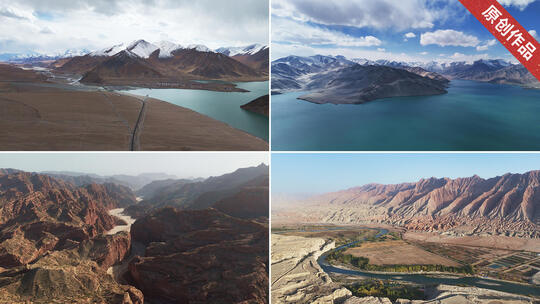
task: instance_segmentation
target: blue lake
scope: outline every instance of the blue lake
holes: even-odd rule
[[[144,96],[148,96],[175,104],[192,110],[228,124],[236,128],[268,141],[269,137],[269,120],[267,117],[241,109],[240,106],[268,93],[269,84],[267,80],[266,82],[243,82],[235,83],[238,87],[251,92],[221,92],[202,90],[172,89],[155,89],[141,88],[125,91],[129,93]]]
[[[503,85],[453,79],[448,90],[448,94],[432,96],[387,98],[356,105],[336,105],[328,104],[320,105],[296,99],[306,92],[296,92],[272,96],[272,149],[285,151],[290,150],[321,150],[325,151],[358,150],[378,151],[429,150],[441,151],[452,150],[540,150],[540,90],[525,89],[518,86]]]

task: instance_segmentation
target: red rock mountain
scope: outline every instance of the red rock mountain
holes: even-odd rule
[[[0,303],[49,303],[53,298],[55,303],[92,303],[143,304],[144,297],[141,291],[132,286],[118,284],[107,272],[107,269],[123,260],[131,251],[131,237],[126,231],[107,236],[103,233],[115,226],[119,220],[107,214],[109,209],[124,206],[135,200],[133,193],[127,187],[111,184],[92,184],[82,187],[45,175],[12,170],[0,169]]]
[[[80,188],[45,175],[16,171],[2,170],[0,174],[0,267],[23,265],[35,260],[49,251],[62,249],[92,238],[113,228],[119,220],[107,214],[108,209],[113,208],[126,204],[130,199],[135,199],[130,191],[116,193],[114,189],[121,189],[125,191],[122,186],[112,185],[90,185]]]
[[[442,178],[423,179],[415,183],[407,183],[391,185],[372,184],[317,196],[303,201],[302,205],[317,206],[305,212],[297,211],[302,217],[331,222],[383,222],[403,226],[409,229],[446,231],[451,230],[468,233],[478,233],[485,232],[499,234],[540,237],[540,171],[532,171],[522,174],[511,174],[485,179],[476,176],[456,179]]]
[[[129,265],[129,279],[135,287],[143,291],[146,299],[167,303],[268,303],[268,231],[267,226],[251,221],[234,218],[213,209],[190,211],[180,211],[169,206],[137,220],[132,226],[131,233],[133,241],[143,243],[146,247],[145,255],[134,259]]]

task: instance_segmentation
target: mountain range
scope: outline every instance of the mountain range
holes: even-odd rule
[[[411,96],[444,94],[449,81],[441,75],[418,68],[412,69],[397,68],[390,65],[373,65],[370,61],[362,65],[349,60],[342,56],[333,57],[318,55],[309,57],[290,56],[276,60],[272,64],[272,94],[290,91],[306,91],[310,92],[297,98],[316,103],[357,104],[381,98],[397,96]]]
[[[81,56],[60,59],[51,64],[56,73],[81,75],[80,83],[104,85],[135,85],[151,87],[165,87],[192,88],[203,85],[192,80],[200,80],[250,81],[259,80],[266,80],[268,76],[268,61],[269,51],[267,47],[255,45],[231,53],[230,48],[222,48],[220,52],[214,52],[201,45],[191,45],[184,47],[170,42],[150,43],[144,40],[139,40],[128,44],[119,44]],[[225,88],[220,90],[235,90],[235,87]],[[223,53],[234,54],[231,58]]]
[[[294,91],[310,91],[311,95],[299,98],[321,103],[328,102],[328,98],[332,97],[331,102],[342,103],[337,99],[343,99],[343,94],[348,101],[344,103],[360,103],[373,98],[366,97],[363,91],[368,90],[373,92],[372,86],[387,94],[378,93],[374,96],[380,98],[392,96],[409,96],[413,94],[402,89],[416,85],[420,87],[413,90],[420,95],[429,95],[442,93],[440,86],[448,84],[448,79],[461,79],[536,87],[540,87],[540,83],[520,64],[515,65],[503,60],[479,60],[471,63],[465,62],[401,62],[385,60],[348,59],[343,56],[330,56],[317,55],[309,57],[291,56],[278,59],[272,62],[272,94]],[[437,82],[436,89],[428,82],[410,81],[412,76],[397,70],[403,70]],[[366,73],[358,72],[367,69],[377,78],[370,82]],[[399,79],[404,85],[396,86],[395,79]],[[340,88],[349,87],[356,90],[349,92]],[[351,74],[351,70],[357,71],[360,75]],[[384,69],[390,67],[395,70]],[[345,79],[342,75],[348,75]]]
[[[0,169],[0,298],[7,303],[46,303],[53,299],[58,303],[116,303],[120,304],[165,303],[221,303],[225,300],[229,303],[265,303],[268,296],[268,179],[249,187],[237,188],[242,178],[234,174],[224,178],[216,177],[208,179],[210,184],[218,185],[207,189],[217,189],[230,194],[222,196],[215,208],[185,211],[171,206],[152,209],[138,217],[128,231],[109,233],[114,226],[127,224],[121,218],[114,216],[111,210],[136,205],[135,193],[129,188],[96,175],[83,176],[75,172],[33,173],[12,169]],[[126,179],[169,177],[161,174],[148,174]],[[235,187],[238,191],[226,191],[228,186]],[[102,183],[93,183],[93,179]]]
[[[268,213],[268,183],[269,179],[268,166],[262,164],[256,167],[241,168],[231,173],[196,181],[182,179],[178,180],[171,179],[167,180],[155,181],[143,187],[135,193],[143,198],[141,202],[126,209],[126,212],[133,216],[138,217],[153,210],[168,206],[172,206],[181,210],[199,210],[211,207],[224,211],[235,209],[233,213],[237,216],[254,218],[263,217]],[[242,209],[237,209],[232,205],[239,204],[238,207],[243,206]],[[249,198],[254,196],[259,197],[257,200]]]
[[[370,184],[341,191],[314,196],[288,205],[281,204],[280,210],[276,211],[275,217],[292,217],[299,221],[304,220],[333,223],[384,223],[399,226],[411,230],[444,232],[458,234],[484,234],[536,237],[540,237],[540,171],[531,171],[523,174],[508,174],[486,179],[476,176],[455,179],[445,178],[435,178],[423,179],[417,182],[390,185]]]

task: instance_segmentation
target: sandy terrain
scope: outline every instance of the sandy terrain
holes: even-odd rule
[[[3,75],[12,73],[13,68],[0,65],[0,150],[10,151],[19,150],[39,151],[72,150],[88,151],[93,150],[111,151],[118,150],[131,150],[132,144],[133,132],[143,104],[141,99],[112,92],[98,91],[68,90],[39,82],[33,72],[20,70],[16,73],[17,83],[7,81]],[[143,150],[209,150],[213,151],[228,150],[268,150],[268,143],[263,140],[216,120],[179,106],[153,99],[147,99],[143,122],[138,128],[137,142],[135,148]]]
[[[315,260],[324,252],[331,249],[336,245],[332,242],[328,243],[324,239],[316,238],[306,238],[295,236],[284,236],[276,234],[272,234],[272,250],[271,259],[272,261],[271,272],[272,303],[337,303],[351,296],[350,291],[333,282],[327,274],[323,272]]]
[[[413,240],[429,242],[453,244],[480,247],[486,247],[511,250],[522,250],[536,252],[540,252],[540,239],[499,236],[447,236],[436,233],[418,232],[406,232],[403,237],[407,240]]]
[[[434,254],[400,240],[395,241],[375,242],[365,243],[358,247],[350,248],[345,251],[345,254],[350,254],[354,256],[370,258],[368,263],[378,265],[393,265],[397,264],[412,265],[437,265],[454,266],[458,267],[462,265],[447,258]]]

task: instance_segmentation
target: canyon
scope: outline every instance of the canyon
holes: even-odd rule
[[[0,169],[0,299],[11,302],[45,302],[52,298],[58,303],[94,302],[99,303],[185,303],[190,302],[221,303],[224,298],[230,303],[268,303],[268,182],[263,169],[260,181],[227,191],[227,184],[218,189],[227,193],[216,196],[216,208],[212,208],[212,204],[203,206],[197,210],[182,210],[164,203],[132,218],[122,212],[141,201],[134,192],[145,187],[141,184],[136,188],[109,182],[114,178],[65,172],[48,173],[33,173],[10,169]],[[136,177],[117,175],[117,179],[136,181]],[[153,182],[158,183],[160,177],[172,177],[157,174]],[[186,183],[198,183],[200,179],[192,179]],[[193,197],[206,195],[202,190]],[[253,204],[256,208],[247,207],[243,204]]]

